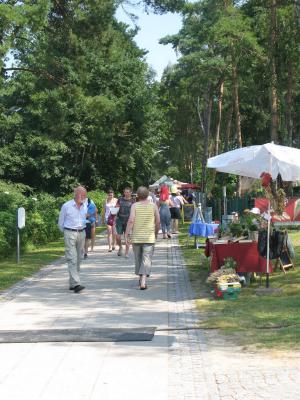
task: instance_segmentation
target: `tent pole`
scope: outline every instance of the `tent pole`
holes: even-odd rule
[[[270,234],[271,214],[271,201],[269,198],[268,207],[268,215],[267,234],[267,257],[266,276],[266,288],[269,288],[269,270],[270,250]],[[269,162],[270,174],[272,177],[272,158],[270,152],[269,154]]]
[[[267,258],[266,275],[266,288],[269,288],[269,268],[270,250],[270,221],[271,217],[270,212],[270,201],[269,199],[268,208],[268,217],[267,234]]]

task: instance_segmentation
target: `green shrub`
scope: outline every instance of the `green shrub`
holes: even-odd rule
[[[60,209],[63,203],[73,198],[73,193],[62,197],[56,197],[46,193],[35,194],[32,188],[21,184],[11,184],[0,180],[0,256],[6,256],[13,253],[16,248],[16,215],[18,207],[24,207],[26,212],[26,220],[25,227],[20,231],[21,239],[21,247],[25,248],[31,245],[36,245],[56,240],[62,236],[57,224]],[[105,192],[96,190],[88,192],[88,196],[94,201],[100,213],[101,213],[106,196]]]
[[[0,227],[0,254],[3,255],[7,255],[9,254],[11,249],[7,240],[6,241],[5,229],[2,227]]]
[[[98,190],[94,190],[96,191],[92,191],[88,192],[88,197],[92,199],[96,205],[98,210],[100,216],[103,210],[103,205],[107,196],[106,192]]]

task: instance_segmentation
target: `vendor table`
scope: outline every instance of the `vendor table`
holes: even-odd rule
[[[211,223],[212,224],[201,222],[194,222],[196,223],[191,223],[189,227],[189,234],[192,236],[199,236],[204,237],[213,236],[216,231],[217,230],[219,225]]]
[[[266,259],[260,256],[257,249],[257,242],[237,243],[230,243],[224,244],[207,241],[205,252],[206,256],[211,256],[211,272],[213,272],[220,268],[223,264],[224,258],[232,257],[237,263],[236,272],[249,272],[266,273]],[[270,261],[269,268],[269,272],[272,272],[272,264]]]

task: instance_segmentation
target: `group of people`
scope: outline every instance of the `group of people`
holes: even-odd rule
[[[112,252],[118,244],[118,256],[123,255],[122,240],[122,235],[125,234],[127,224],[129,219],[130,211],[132,204],[139,200],[139,197],[132,194],[132,189],[129,187],[125,187],[123,196],[118,199],[114,197],[114,191],[110,188],[107,193],[107,197],[103,207],[103,224],[107,224],[108,246],[108,251]],[[148,200],[157,206],[159,210],[160,220],[163,239],[171,238],[171,234],[178,234],[178,222],[181,217],[181,208],[187,201],[180,193],[176,187],[173,187],[170,194],[168,186],[162,185],[158,193],[150,192],[149,190]],[[126,243],[125,252],[125,257],[128,257],[129,247]]]
[[[172,187],[170,195],[168,186],[162,185],[158,196],[143,186],[138,188],[136,196],[133,196],[131,187],[126,187],[123,192],[123,196],[116,198],[112,189],[108,190],[107,197],[103,206],[102,222],[107,225],[108,251],[112,252],[118,246],[118,256],[123,256],[123,249],[122,236],[125,240],[125,251],[124,256],[128,257],[130,245],[132,245],[135,261],[135,274],[139,276],[139,286],[141,290],[147,289],[147,279],[150,275],[155,242],[160,228],[164,239],[171,237],[171,233],[178,234],[178,221],[180,217],[180,209],[186,201],[176,189]],[[66,260],[68,265],[70,289],[77,293],[84,289],[80,281],[80,265],[84,248],[84,258],[86,258],[90,241],[92,250],[95,242],[95,229],[98,218],[98,209],[92,200],[87,198],[87,193],[85,187],[79,186],[74,191],[74,199],[63,204],[60,212],[58,224],[60,229],[64,234]]]

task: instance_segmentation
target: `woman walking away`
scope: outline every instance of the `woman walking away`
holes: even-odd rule
[[[160,225],[160,219],[157,206],[148,200],[149,192],[146,187],[139,187],[137,191],[138,201],[131,206],[131,210],[125,234],[125,239],[128,245],[131,241],[135,258],[135,274],[139,276],[139,285],[141,290],[147,289],[147,285],[146,280],[150,273],[155,242]]]
[[[172,233],[174,234],[178,234],[178,222],[181,218],[181,214],[180,211],[183,205],[184,204],[188,202],[181,196],[180,191],[177,191],[177,188],[173,188],[175,189],[172,189],[171,197],[170,198],[173,203],[173,207],[170,208],[171,216]]]
[[[171,216],[170,209],[173,205],[173,204],[169,197],[170,197],[169,192],[168,186],[162,184],[161,188],[159,200],[159,210],[161,225],[161,227],[163,235],[163,239],[166,239],[166,234],[168,238],[171,238],[170,229],[171,231]]]
[[[94,202],[89,197],[87,200],[87,208],[86,225],[86,229],[85,227],[86,233],[85,246],[84,257],[86,260],[88,251],[90,240],[91,242],[91,251],[93,251],[95,242],[96,228],[96,224],[98,221],[98,210]]]
[[[110,252],[115,249],[116,238],[115,231],[114,223],[115,215],[111,214],[112,208],[115,208],[118,200],[114,196],[114,191],[110,188],[107,193],[107,198],[104,204],[103,211],[104,209],[104,214],[103,223],[107,224],[107,229],[108,247],[109,245],[108,251]]]

